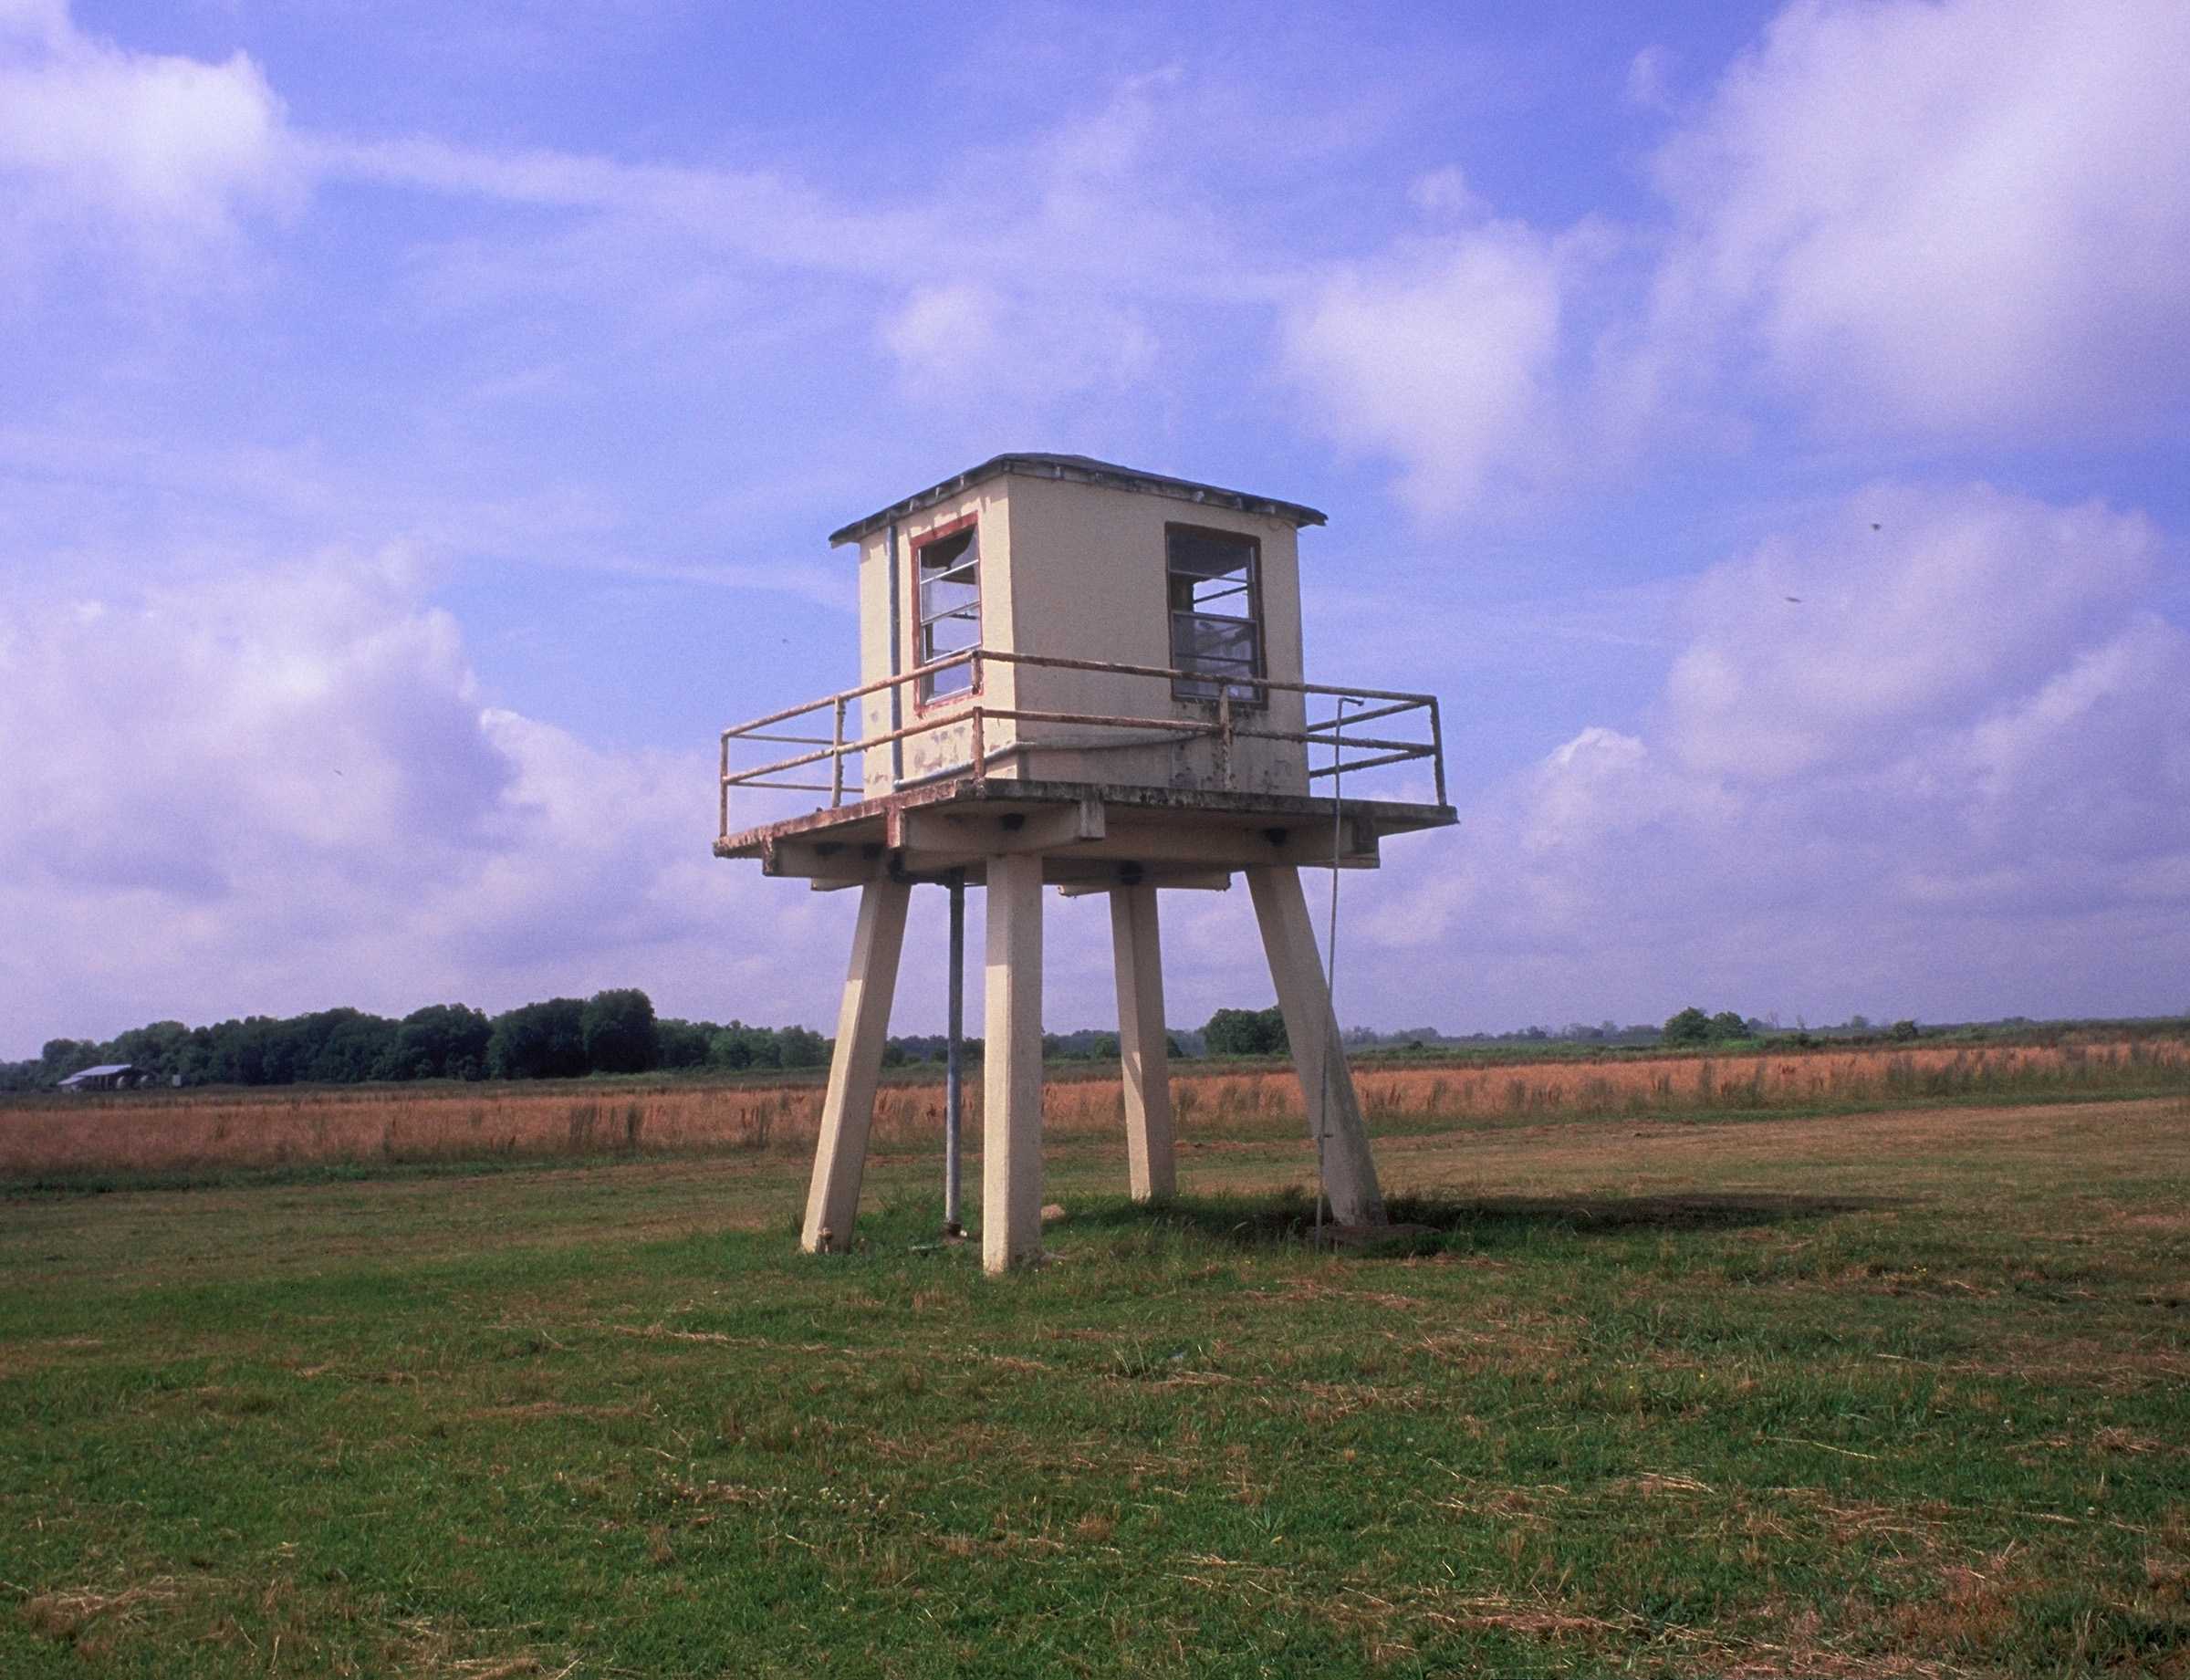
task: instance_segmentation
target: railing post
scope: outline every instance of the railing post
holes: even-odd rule
[[[977,644],[968,652],[969,691],[975,703],[973,709],[971,743],[973,757],[973,777],[977,781],[985,781],[986,774],[986,755],[984,709],[978,702],[984,691],[983,650]]]
[[[1229,683],[1220,683],[1218,699],[1218,725],[1219,746],[1216,767],[1219,782],[1228,788],[1232,785],[1233,727]]]
[[[840,806],[843,789],[846,701],[840,695],[835,702],[832,749],[831,809]]]
[[[1448,803],[1443,752],[1439,704],[1435,696],[1431,695],[1428,702],[1432,732],[1432,740],[1436,800],[1440,806]]]
[[[729,750],[729,734],[725,731],[720,739],[720,759],[718,776],[718,840],[728,836],[727,811],[729,794],[728,770]]]

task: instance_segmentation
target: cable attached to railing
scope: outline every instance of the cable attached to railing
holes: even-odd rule
[[[1335,1004],[1335,986],[1340,876],[1339,861],[1343,847],[1342,766],[1342,730],[1348,704],[1365,704],[1350,695],[1340,695],[1331,726],[1333,839],[1330,903],[1327,920],[1326,954],[1327,1039],[1323,1053],[1316,1138],[1318,1178],[1314,1244],[1319,1250],[1323,1241],[1324,1209],[1328,1195],[1326,1163],[1329,1113],[1334,1084],[1333,1071],[1340,1053],[1340,1035]]]

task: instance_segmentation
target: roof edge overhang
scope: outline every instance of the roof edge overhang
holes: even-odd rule
[[[1079,455],[1013,453],[997,456],[838,529],[828,538],[832,547],[858,541],[873,531],[957,496],[990,478],[1011,474],[1168,496],[1192,504],[1282,518],[1299,527],[1328,523],[1324,513],[1306,506],[1201,483],[1142,471]]]

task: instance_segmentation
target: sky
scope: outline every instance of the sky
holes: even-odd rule
[[[1309,677],[1440,694],[1456,829],[1388,842],[1382,871],[1344,877],[1337,990],[1346,1023],[1465,1031],[1662,1018],[1689,1004],[1796,1022],[2190,1011],[2190,8],[2174,0],[1797,0],[1788,5],[990,6],[0,0],[0,1057],[158,1019],[518,1001],[637,984],[669,1015],[831,1027],[855,905],[710,856],[717,730],[857,680],[851,560],[827,531],[1002,451],[1070,451],[1313,505],[1331,517],[1301,543]],[[1245,892],[1166,896],[1170,1018],[1271,1000]],[[1050,898],[1046,1019],[1058,1031],[1114,1018],[1103,904]],[[917,893],[895,1025],[941,1025],[943,894]]]

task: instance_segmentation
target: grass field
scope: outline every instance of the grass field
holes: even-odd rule
[[[890,1135],[871,1172],[861,1251],[822,1260],[792,1252],[806,1161],[790,1141],[583,1163],[401,1164],[168,1190],[14,1189],[0,1198],[0,1674],[891,1675],[999,1674],[2190,1675],[2190,1101],[2178,1064],[2167,1094],[1809,1112],[1728,1104],[1465,1120],[1415,1114],[1379,1144],[1396,1213],[1434,1227],[1406,1256],[1328,1256],[1305,1244],[1307,1152],[1291,1120],[1247,1114],[1188,1135],[1185,1202],[1152,1212],[1121,1202],[1121,1152],[1104,1130],[1065,1126],[1050,1153],[1051,1266],[987,1280],[973,1253],[934,1247],[936,1156],[926,1135]]]

